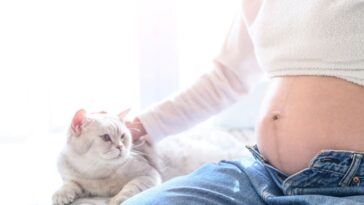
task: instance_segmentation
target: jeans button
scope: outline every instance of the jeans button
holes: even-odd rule
[[[360,181],[360,178],[357,176],[355,176],[355,178],[354,176],[352,180],[354,184],[359,185]]]

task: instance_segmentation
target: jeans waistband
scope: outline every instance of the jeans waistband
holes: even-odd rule
[[[324,150],[318,153],[310,162],[307,168],[293,175],[289,175],[271,165],[261,154],[258,149],[257,145],[253,146],[246,146],[256,160],[263,164],[278,186],[287,194],[310,193],[306,190],[311,186],[311,189],[319,190],[337,189],[337,187],[341,187],[364,186],[364,183],[360,182],[364,180],[364,162],[363,158],[364,154],[363,152],[357,152],[341,150]],[[364,192],[363,188],[361,188],[361,192]]]

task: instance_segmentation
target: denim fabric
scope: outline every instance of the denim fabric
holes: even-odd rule
[[[345,151],[337,151],[329,150],[320,152],[311,162],[309,167],[293,175],[289,176],[269,164],[261,155],[256,146],[248,147],[253,156],[236,161],[223,161],[217,164],[211,163],[205,165],[201,168],[188,175],[175,178],[169,181],[135,196],[123,203],[123,205],[180,205],[184,204],[189,205],[261,205],[265,204],[274,205],[319,205],[324,204],[353,205],[364,204],[364,164],[363,157],[364,153]]]

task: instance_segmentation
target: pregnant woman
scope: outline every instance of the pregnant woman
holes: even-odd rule
[[[167,136],[184,130],[230,106],[241,96],[248,93],[264,73],[271,79],[256,127],[257,146],[248,147],[253,157],[234,161],[223,161],[218,164],[208,164],[189,175],[174,179],[134,197],[123,203],[129,205],[154,204],[224,205],[237,204],[241,205],[280,204],[364,204],[364,35],[364,0],[243,0],[241,13],[231,28],[221,52],[214,62],[215,67],[211,72],[204,75],[189,88],[149,108],[135,118],[128,126],[132,128],[137,128],[141,131],[133,134],[135,139],[147,134],[155,141]]]

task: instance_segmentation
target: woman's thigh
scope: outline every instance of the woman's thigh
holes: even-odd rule
[[[150,189],[131,198],[122,204],[125,205],[172,205],[178,205],[182,204],[195,205],[252,205],[250,204],[258,205],[265,204],[256,192],[249,179],[243,170],[233,162],[228,162],[224,161],[217,164],[210,163],[190,174],[185,176],[178,177],[166,182],[159,186]]]

